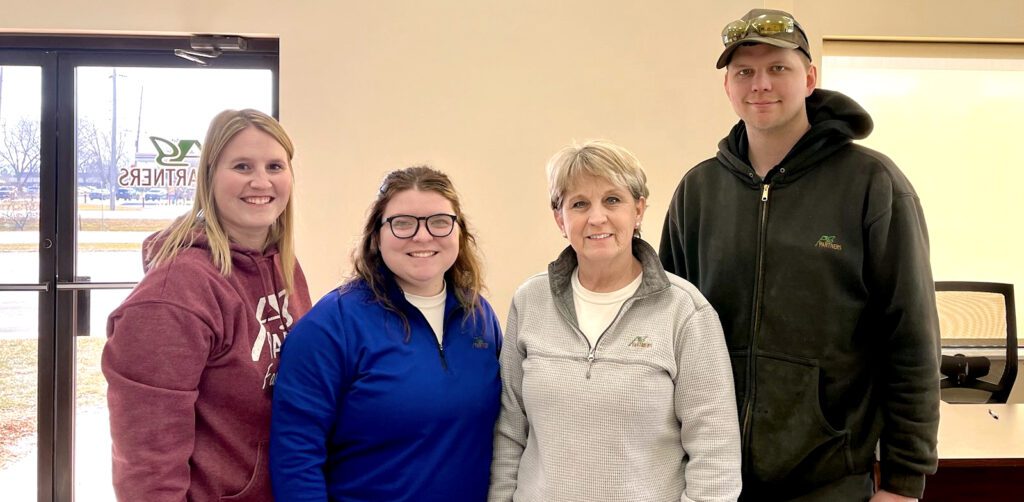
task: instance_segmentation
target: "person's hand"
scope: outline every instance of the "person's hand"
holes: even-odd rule
[[[870,500],[870,502],[917,502],[919,499],[904,496],[885,491],[886,490],[878,490]]]

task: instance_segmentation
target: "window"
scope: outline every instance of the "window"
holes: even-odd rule
[[[203,66],[174,56],[174,48],[189,48],[189,38],[124,38],[0,36],[0,271],[0,319],[0,358],[9,382],[0,388],[0,484],[9,500],[63,501],[68,500],[113,501],[105,380],[99,370],[107,314],[119,304],[142,275],[141,240],[190,208],[194,192],[194,171],[209,120],[224,108],[254,108],[277,115],[277,40],[250,40],[247,52],[227,52]]]

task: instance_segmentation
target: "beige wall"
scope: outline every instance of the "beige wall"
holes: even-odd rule
[[[968,10],[955,0],[883,1],[796,0],[775,2],[647,0],[630,4],[616,0],[524,0],[513,2],[456,0],[345,2],[247,0],[150,2],[111,0],[103,2],[8,2],[0,26],[3,30],[271,34],[281,38],[281,118],[298,145],[299,252],[316,297],[324,293],[347,271],[347,254],[384,171],[416,163],[430,163],[450,173],[463,194],[466,209],[486,255],[490,299],[503,317],[515,287],[527,276],[542,269],[564,245],[547,209],[542,166],[549,155],[570,140],[604,136],[633,150],[649,170],[652,192],[644,236],[657,243],[667,202],[682,172],[715,152],[715,145],[735,120],[721,90],[721,74],[714,69],[721,26],[750,8],[764,6],[788,8],[808,27],[818,58],[822,36],[1006,38],[1024,40],[1024,4],[1018,0],[991,0]]]

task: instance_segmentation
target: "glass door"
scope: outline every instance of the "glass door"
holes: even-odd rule
[[[38,55],[16,53],[4,55],[0,62],[0,272],[0,337],[0,369],[8,381],[0,387],[0,483],[13,500],[32,500],[36,497],[38,462],[41,453],[39,437],[48,437],[50,430],[36,426],[50,417],[40,403],[51,397],[47,392],[40,394],[53,370],[42,355],[52,348],[52,338],[41,335],[44,330],[52,330],[52,267],[46,266],[52,254],[52,240],[43,246],[40,239],[41,179],[43,78],[45,59]]]
[[[106,405],[106,382],[99,368],[108,315],[124,299],[143,274],[141,246],[143,239],[188,210],[194,197],[195,173],[208,121],[226,108],[255,108],[276,116],[277,50],[270,54],[234,54],[199,65],[174,57],[170,51],[102,51],[40,51],[42,67],[4,65],[0,90],[0,271],[0,315],[16,321],[0,325],[0,367],[13,378],[12,385],[0,386],[0,482],[11,499],[112,501],[110,433]],[[16,140],[34,131],[40,139],[22,142],[37,149],[35,166],[10,168],[5,156],[5,134]],[[54,99],[40,99],[48,89]]]
[[[75,332],[75,492],[80,500],[99,501],[114,500],[111,484],[110,437],[106,404],[106,383],[100,371],[100,356],[105,339],[106,317],[118,306],[143,274],[142,239],[165,226],[192,207],[196,169],[207,125],[214,115],[226,108],[254,108],[273,114],[273,73],[267,69],[222,69],[75,65],[75,197],[73,226],[75,237],[73,281],[59,281],[58,290],[70,292],[77,317],[71,330]]]

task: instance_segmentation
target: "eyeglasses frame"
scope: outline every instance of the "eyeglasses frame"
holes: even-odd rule
[[[436,238],[443,238],[452,234],[458,220],[458,216],[450,213],[438,213],[427,216],[419,217],[418,216],[403,214],[393,215],[385,219],[380,223],[380,227],[388,226],[393,236],[398,239],[410,239],[415,237],[418,233],[423,222],[428,234]],[[413,232],[408,237],[401,237],[396,233],[392,223],[394,219],[403,218],[412,218],[416,220],[416,226]],[[438,235],[433,232],[430,226],[426,224],[427,220],[440,216],[450,217],[452,225],[448,232],[443,235]]]

